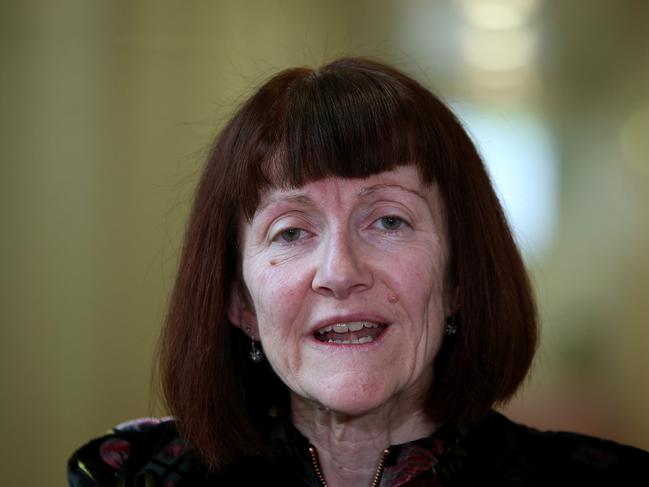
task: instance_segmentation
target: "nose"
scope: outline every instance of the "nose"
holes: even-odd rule
[[[362,251],[344,231],[332,235],[324,241],[314,277],[312,283],[313,290],[321,294],[339,299],[345,299],[352,293],[361,291],[371,287],[373,277]]]

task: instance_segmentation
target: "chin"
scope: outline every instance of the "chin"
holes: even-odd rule
[[[342,415],[355,416],[359,416],[370,413],[387,403],[391,396],[387,392],[385,383],[368,381],[364,383],[359,383],[357,381],[342,383],[330,383],[325,387],[321,387],[317,390],[311,396],[315,402],[327,409]]]

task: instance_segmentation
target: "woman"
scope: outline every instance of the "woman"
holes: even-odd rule
[[[80,449],[69,462],[70,485],[383,485],[544,485],[564,481],[619,483],[639,475],[649,456],[639,450],[579,435],[541,433],[511,422],[490,408],[510,398],[526,376],[538,341],[535,309],[526,272],[482,162],[464,129],[446,106],[416,82],[389,66],[361,59],[340,59],[317,70],[293,69],[278,73],[247,101],[220,134],[198,187],[161,345],[160,363],[166,400],[175,420],[146,420],[123,425]]]

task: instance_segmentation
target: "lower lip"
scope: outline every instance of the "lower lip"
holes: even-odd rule
[[[382,330],[380,334],[371,342],[361,343],[350,343],[346,344],[321,341],[311,334],[309,344],[320,350],[325,350],[329,351],[333,350],[348,351],[364,351],[371,350],[380,345],[389,331],[392,325],[387,325]]]

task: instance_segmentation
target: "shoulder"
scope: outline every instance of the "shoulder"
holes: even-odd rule
[[[245,455],[235,458],[223,469],[217,472],[209,470],[194,453],[178,432],[175,421],[171,418],[143,418],[118,425],[101,436],[90,441],[74,452],[68,461],[68,482],[71,487],[94,487],[98,486],[121,487],[139,486],[154,487],[179,487],[259,485],[305,485],[304,466],[294,453],[293,437],[274,430],[273,437],[277,455],[270,457],[258,455]]]
[[[513,422],[501,414],[493,412],[478,425],[475,437],[476,447],[484,452],[483,457],[504,474],[522,478],[530,477],[541,481],[541,485],[559,482],[586,482],[592,485],[640,485],[649,485],[649,453],[641,449],[586,435],[568,432],[542,431]]]
[[[188,450],[185,443],[178,434],[174,421],[170,418],[143,418],[118,425],[103,435],[90,441],[78,449],[68,460],[68,477],[69,485],[74,487],[97,486],[112,486],[133,485],[137,479],[142,481],[142,485],[175,485],[167,481],[177,480],[200,469],[199,463]]]

